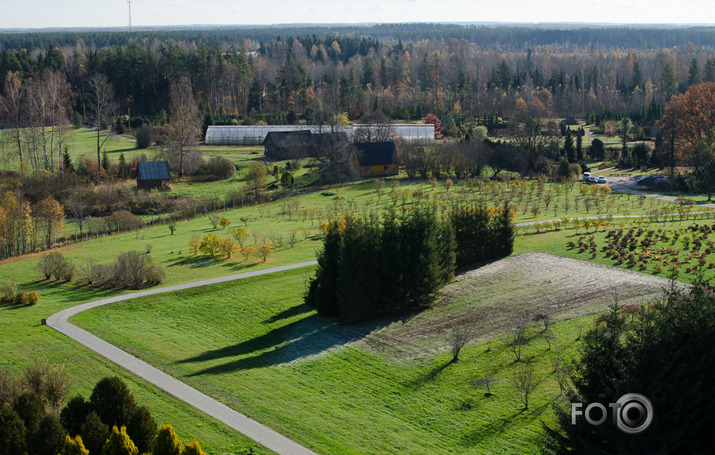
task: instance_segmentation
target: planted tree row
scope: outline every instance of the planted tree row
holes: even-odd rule
[[[456,207],[444,217],[431,208],[419,208],[404,211],[399,215],[389,211],[380,219],[374,215],[363,219],[351,216],[341,217],[329,223],[324,241],[324,246],[318,257],[318,270],[309,287],[305,302],[316,307],[319,314],[326,316],[337,316],[342,323],[350,323],[411,309],[427,303],[438,289],[452,278],[456,266],[503,256],[510,254],[513,246],[512,212],[505,206],[495,211],[481,205]]]

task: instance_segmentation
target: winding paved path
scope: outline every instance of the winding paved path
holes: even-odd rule
[[[295,264],[194,282],[118,296],[86,303],[60,311],[47,319],[47,325],[155,385],[174,396],[224,423],[276,453],[288,455],[315,455],[314,453],[282,435],[236,411],[180,381],[129,354],[69,322],[70,317],[87,310],[112,303],[158,294],[242,279],[315,265],[316,260]]]

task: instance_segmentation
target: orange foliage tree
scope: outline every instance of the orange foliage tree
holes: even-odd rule
[[[662,130],[666,149],[670,159],[668,164],[672,166],[685,163],[699,165],[709,160],[715,150],[715,81],[691,86],[684,94],[673,96],[666,106],[664,116],[659,120],[658,125]],[[710,156],[700,156],[704,153]]]

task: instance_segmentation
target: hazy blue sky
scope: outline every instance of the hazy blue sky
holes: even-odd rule
[[[513,22],[597,22],[630,23],[715,23],[715,0],[580,0],[572,2],[560,0],[505,0],[501,1],[457,0],[438,1],[432,0],[355,0],[350,2],[330,0],[273,0],[268,2],[237,0],[132,0],[132,21],[134,25],[242,24],[276,24],[313,22],[332,23],[377,22],[462,22],[466,21]],[[0,0],[0,28],[123,26],[128,25],[128,9],[126,0]]]

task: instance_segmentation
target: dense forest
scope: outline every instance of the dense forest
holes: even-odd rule
[[[357,27],[249,28],[205,30],[20,33],[0,35],[0,74],[14,73],[25,84],[48,68],[63,74],[72,89],[71,108],[85,116],[89,78],[98,73],[106,75],[115,90],[119,111],[161,123],[168,105],[169,82],[188,77],[201,108],[217,123],[294,122],[302,118],[309,120],[322,113],[347,113],[350,121],[385,116],[398,120],[418,120],[431,111],[439,114],[445,133],[457,133],[466,116],[515,116],[526,110],[546,116],[599,115],[614,119],[626,114],[638,124],[652,125],[661,114],[665,101],[695,83],[715,80],[715,28],[630,28],[626,27],[557,29],[526,27],[405,24]]]

